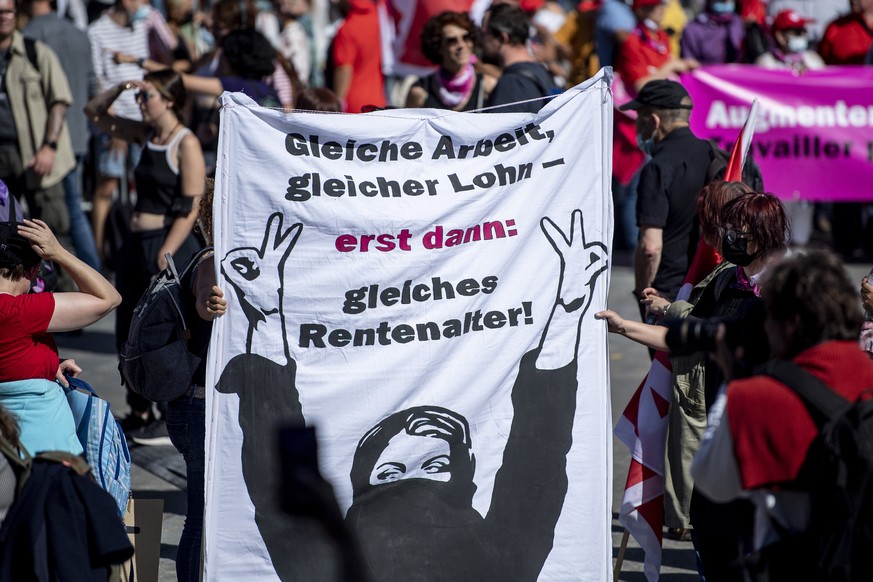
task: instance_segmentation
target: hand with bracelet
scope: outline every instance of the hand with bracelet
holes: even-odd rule
[[[671,302],[660,295],[656,289],[649,287],[643,290],[641,301],[639,302],[645,306],[647,315],[651,315],[660,318],[666,314],[671,304]]]

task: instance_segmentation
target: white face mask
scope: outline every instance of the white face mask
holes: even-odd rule
[[[713,2],[710,7],[712,12],[716,14],[727,14],[735,12],[735,2]]]
[[[648,18],[644,19],[643,23],[645,27],[652,31],[658,31],[660,27],[659,26],[656,22]]]
[[[136,11],[129,15],[130,20],[131,24],[142,21],[148,17],[149,13],[149,9],[146,5],[141,5]]]
[[[796,53],[805,52],[808,48],[808,39],[804,36],[790,36],[787,41],[787,48],[789,52]]]

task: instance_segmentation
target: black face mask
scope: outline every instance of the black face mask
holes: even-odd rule
[[[346,516],[346,522],[359,541],[366,562],[372,570],[372,579],[387,582],[450,580],[458,582],[488,579],[489,547],[482,516],[470,506],[469,497],[458,495],[454,484],[420,479],[408,479],[392,483],[374,486],[354,501]]]
[[[739,266],[746,267],[758,257],[761,253],[749,254],[747,250],[749,239],[739,237],[738,232],[730,228],[722,235],[722,254],[727,261]]]

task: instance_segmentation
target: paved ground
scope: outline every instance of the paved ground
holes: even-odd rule
[[[160,577],[161,582],[175,580],[174,560],[185,513],[185,492],[184,463],[172,447],[134,447],[132,453],[135,465],[133,475],[134,495],[141,498],[159,498],[164,500]],[[81,336],[68,336],[57,339],[63,357],[74,357],[84,370],[83,378],[91,383],[102,396],[110,401],[117,416],[127,411],[123,390],[119,384],[112,329],[113,321],[109,318],[91,327]],[[647,370],[649,360],[645,349],[623,338],[611,336],[610,361],[613,419],[617,419],[626,403]],[[683,582],[697,579],[691,543],[665,541],[663,557],[662,579],[666,582]],[[629,316],[638,313],[630,292],[632,286],[632,274],[627,257],[615,256],[609,299],[610,307]],[[620,442],[614,440],[614,485],[612,509],[615,518],[621,499],[630,454]],[[621,580],[642,582],[642,552],[631,539],[625,558]],[[613,557],[617,555],[623,528],[613,519]],[[861,266],[851,266],[852,278],[859,279],[867,271]]]

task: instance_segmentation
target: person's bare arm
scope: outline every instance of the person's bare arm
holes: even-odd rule
[[[147,125],[142,122],[115,116],[110,110],[112,105],[125,90],[147,90],[142,81],[133,80],[121,83],[101,93],[89,100],[84,109],[86,116],[101,129],[114,137],[130,142],[142,143],[149,129]]]
[[[217,286],[214,260],[211,256],[201,262],[197,269],[194,284],[194,290],[196,298],[195,306],[199,316],[204,320],[211,321],[225,313],[228,305],[221,288]]]
[[[61,246],[47,225],[41,220],[25,220],[18,227],[18,233],[30,242],[33,249],[42,259],[54,261],[64,269],[79,288],[79,292],[70,292],[54,293],[55,306],[47,331],[52,332],[68,331],[82,328],[99,320],[120,304],[121,297],[112,284],[96,271]]]
[[[693,59],[688,58],[682,59],[674,59],[670,60],[656,71],[638,79],[634,83],[634,88],[637,93],[650,81],[666,79],[675,74],[691,71],[700,67],[700,63]]]
[[[594,318],[600,320],[605,320],[608,325],[608,332],[620,334],[637,343],[656,350],[669,352],[669,348],[666,343],[667,328],[662,326],[648,324],[623,318],[615,312],[610,310],[606,310],[595,313]]]
[[[182,76],[184,86],[186,90],[207,95],[211,95],[217,97],[223,93],[224,89],[220,79],[216,77],[205,77],[196,75],[184,74]]]
[[[663,229],[659,227],[648,226],[642,225],[640,229],[639,239],[635,254],[634,267],[635,282],[634,293],[638,298],[642,298],[643,290],[651,286],[659,267],[663,245]]]
[[[423,107],[427,97],[427,92],[422,87],[414,86],[409,89],[406,101],[406,108],[419,108]]]
[[[167,266],[166,253],[175,254],[190,234],[196,221],[200,199],[205,187],[205,163],[200,145],[196,137],[190,133],[184,137],[179,145],[179,166],[181,179],[182,195],[192,198],[192,210],[186,215],[177,217],[173,222],[155,260],[159,268],[163,269]]]
[[[28,163],[27,166],[32,168],[35,174],[42,176],[50,173],[54,165],[56,154],[56,148],[48,145],[49,141],[55,143],[59,140],[65,117],[68,108],[68,104],[63,102],[56,102],[51,105],[48,114],[43,143],[36,152],[33,157]]]
[[[353,70],[351,65],[337,66],[334,72],[334,90],[337,95],[344,103],[348,95],[351,86],[353,74]]]

